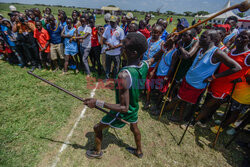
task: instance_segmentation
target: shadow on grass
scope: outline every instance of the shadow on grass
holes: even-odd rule
[[[67,143],[63,141],[60,141],[44,137],[40,137],[40,139],[42,139],[57,143],[65,144],[72,147],[72,148],[77,149],[89,150],[94,148],[94,139],[95,133],[93,132],[89,132],[84,136],[88,138],[88,140],[86,144],[85,145],[81,145],[76,143]],[[103,133],[102,149],[105,150],[110,144],[114,144],[118,146],[119,147],[130,147],[129,145],[125,143],[118,137],[112,133],[109,132]]]
[[[234,167],[240,166],[241,163],[243,159],[243,155],[246,154],[239,146],[234,143],[230,144],[232,145],[226,149],[225,146],[226,142],[227,144],[231,138],[231,136],[227,135],[225,130],[220,134],[217,142],[215,146],[216,147],[213,147],[213,143],[216,137],[216,134],[213,134],[210,130],[209,128],[204,128],[206,129],[196,126],[195,127],[194,132],[195,136],[195,140],[197,145],[202,148],[205,146],[210,147],[208,148],[213,149],[217,152],[220,152],[230,165]],[[247,136],[246,135],[242,135],[237,139],[246,140],[247,140]],[[209,142],[208,144],[201,140],[201,138],[205,138]],[[210,123],[208,127],[212,127],[213,124]]]

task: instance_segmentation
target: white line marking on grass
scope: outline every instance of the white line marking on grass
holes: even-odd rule
[[[81,118],[83,118],[87,108],[87,106],[85,106],[82,111],[80,115],[77,119],[73,127],[70,132],[67,136],[59,151],[53,164],[52,163],[52,167],[56,167],[58,162],[60,161],[60,156],[64,150],[68,147],[69,141],[72,136],[74,131],[78,124]],[[98,85],[98,84],[97,82],[95,87],[91,92],[90,96],[91,98],[94,97],[96,89]]]

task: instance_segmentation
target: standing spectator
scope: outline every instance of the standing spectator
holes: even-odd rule
[[[48,17],[48,21],[47,28],[48,32],[51,38],[50,40],[51,50],[51,60],[53,65],[55,69],[56,72],[58,69],[57,57],[58,55],[60,59],[59,64],[61,65],[63,61],[64,57],[63,49],[63,45],[61,35],[61,33],[63,29],[63,27],[58,23],[57,22],[53,15],[51,15]]]
[[[161,23],[162,26],[164,31],[163,32],[161,38],[162,40],[166,42],[167,38],[169,34],[166,29],[168,25],[168,22],[166,20],[162,20]]]
[[[149,23],[150,19],[151,21],[151,14],[148,13],[145,15],[146,27],[148,30],[149,31],[151,32],[151,28],[152,29],[150,24]]]
[[[42,16],[41,12],[39,8],[35,8],[33,11],[36,18],[35,20],[37,21],[41,21],[42,25],[43,28],[46,29],[46,19],[42,17]]]
[[[193,25],[196,23],[196,19],[194,18],[192,22],[192,26]]]
[[[110,13],[106,13],[104,16],[104,22],[105,20],[104,28],[105,28],[110,24],[110,20],[111,14]]]
[[[102,66],[100,62],[101,46],[98,39],[98,30],[95,26],[95,21],[93,17],[90,17],[89,23],[90,21],[90,27],[92,28],[91,43],[90,57],[92,57],[93,58],[92,63],[94,71],[95,69],[95,64],[97,61],[98,69],[98,75],[101,75]]]
[[[85,16],[83,16],[80,18],[81,26],[77,28],[78,37],[75,38],[80,40],[80,51],[82,60],[85,70],[87,77],[90,76],[90,71],[88,62],[88,58],[91,47],[91,36],[92,30],[90,26],[88,24],[88,20],[86,20]]]
[[[123,15],[121,18],[121,23],[122,23],[120,27],[125,31],[126,27],[126,21],[127,23],[126,19],[126,15]]]
[[[49,43],[50,37],[48,33],[42,26],[42,22],[40,21],[36,21],[35,26],[36,24],[36,28],[34,32],[34,37],[36,40],[39,47],[39,56],[42,63],[44,69],[48,69],[47,63],[51,64],[50,63],[50,47]]]
[[[58,13],[58,17],[59,25],[63,27],[67,25],[66,21],[67,17],[66,13],[64,11],[60,10]]]
[[[117,26],[117,17],[113,15],[112,15],[110,19],[110,25],[112,26],[108,26],[105,30],[104,34],[103,35],[104,39],[104,43],[109,47],[106,50],[106,79],[110,78],[109,77],[110,70],[112,61],[114,61],[114,76],[115,78],[119,69],[120,63],[120,57],[121,51],[120,49],[122,45],[121,41],[124,39],[124,32],[121,28]]]
[[[0,59],[3,59],[7,61],[11,64],[13,64],[12,57],[11,57],[13,52],[12,51],[8,46],[6,42],[4,40],[0,39]]]
[[[48,16],[47,17],[52,14],[51,8],[47,7],[46,7],[44,11],[42,12],[44,12],[44,16]]]
[[[130,24],[133,20],[133,14],[130,12],[128,12],[126,16],[127,26],[126,24],[125,32],[124,30],[125,35],[127,35],[128,29],[128,28]]]
[[[64,51],[65,57],[64,70],[63,74],[67,74],[68,70],[68,68],[69,60],[70,56],[75,57],[77,57],[76,56],[78,52],[78,48],[77,43],[75,37],[76,39],[77,34],[76,27],[75,29],[72,25],[72,20],[71,18],[67,18],[66,22],[67,24],[64,28],[61,34],[61,35],[64,39],[64,43],[65,47]],[[77,63],[76,60],[75,63]]]
[[[79,20],[78,19],[80,15],[81,14],[77,11],[75,9],[72,13],[72,17],[73,21],[72,19],[73,26],[77,29],[80,25],[81,27],[81,24]]]
[[[19,53],[16,46],[16,40],[17,42],[16,38],[17,33],[13,33],[12,28],[12,24],[9,20],[5,19],[3,19],[2,22],[5,26],[2,31],[3,31],[7,39],[8,45],[9,45],[11,50],[13,51],[15,55],[18,59],[19,63],[19,66],[24,67],[24,63],[22,59],[19,55]]]
[[[146,23],[147,24],[145,20],[141,20],[139,23],[139,32],[140,32],[148,39],[150,37],[150,33],[146,27]]]
[[[120,23],[120,18],[121,17],[117,16],[117,23],[118,27]]]
[[[20,13],[16,19],[16,20],[13,25],[12,30],[14,33],[17,32],[17,39],[19,48],[23,53],[22,55],[24,59],[26,59],[25,65],[26,64],[29,62],[30,62],[32,67],[31,71],[34,71],[36,67],[40,68],[40,63],[38,54],[38,50],[36,42],[34,38],[34,34],[33,33],[35,29],[35,25],[33,21],[31,20],[26,20],[26,18],[24,14]]]
[[[170,21],[170,25],[173,21],[173,17],[171,15]]]

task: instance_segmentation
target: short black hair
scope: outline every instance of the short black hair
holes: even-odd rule
[[[192,32],[190,34],[192,38],[196,37],[197,32],[196,29],[192,28],[194,29],[189,30]]]
[[[135,32],[133,32],[129,33],[126,37],[126,38],[128,41],[126,48],[132,51],[137,51],[138,55],[138,57],[136,58],[138,58],[143,54],[145,53],[148,47],[148,43],[146,37],[143,35],[139,33]]]
[[[237,23],[238,22],[238,18],[234,16],[231,16],[226,19],[228,20],[233,20]]]
[[[137,32],[139,28],[138,24],[133,22],[134,23],[130,23],[130,25],[134,25]]]
[[[217,31],[212,29],[208,30],[207,29],[208,35],[209,37],[210,35],[211,40],[214,41],[218,40],[218,38]]]
[[[67,15],[66,15],[65,11],[61,10],[57,12],[59,13],[57,14],[61,14],[63,16],[63,20],[66,20],[67,19]]]

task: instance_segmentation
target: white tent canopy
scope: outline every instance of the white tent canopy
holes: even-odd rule
[[[250,16],[246,16],[248,17],[241,18],[238,20],[238,24],[237,24],[240,29],[250,29]]]
[[[230,11],[227,12],[221,15],[216,17],[210,21],[208,22],[213,23],[215,23],[222,24],[226,19],[227,18],[231,16],[234,16],[238,18],[239,20],[239,17],[230,10]],[[201,19],[205,19],[210,17],[216,13],[218,12],[216,12],[214,13],[202,16],[194,16],[197,18]],[[231,4],[230,0],[228,0],[228,1],[224,7],[223,9],[227,8],[231,6]]]

